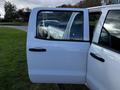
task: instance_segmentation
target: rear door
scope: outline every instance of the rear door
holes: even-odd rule
[[[119,86],[120,80],[120,8],[115,7],[113,8],[104,9],[103,12],[103,13],[100,19],[99,24],[96,29],[95,32],[95,34],[92,45],[91,45],[88,58],[87,78],[87,82],[89,86],[93,90],[120,90],[120,84]]]
[[[30,16],[28,31],[27,40],[27,55],[28,71],[30,80],[35,83],[79,83],[81,84],[85,83],[86,72],[87,58],[88,50],[90,45],[89,40],[89,33],[88,14],[88,10],[84,9],[76,9],[54,8],[56,9],[50,8],[34,8]]]

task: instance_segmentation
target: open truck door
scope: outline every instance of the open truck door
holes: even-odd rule
[[[86,70],[88,51],[90,46],[89,39],[89,29],[88,10],[86,9],[78,9],[58,8],[36,8],[32,10],[30,17],[28,30],[27,41],[27,59],[29,76],[30,80],[35,83],[69,83],[80,84],[84,84],[86,80]]]

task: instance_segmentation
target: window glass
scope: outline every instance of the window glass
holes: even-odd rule
[[[70,11],[72,12],[58,11],[42,11],[38,13],[37,22],[37,36],[36,36],[37,38],[51,40],[51,39],[53,40],[57,39],[55,40],[82,40],[83,26],[83,12],[74,12]]]
[[[70,33],[70,39],[75,40],[82,40],[83,38],[83,15],[82,17],[81,13],[77,13],[72,25]]]
[[[108,15],[107,16],[104,24],[103,27],[100,38],[99,43],[100,44],[108,47],[115,50],[120,51],[120,10],[115,10],[113,11],[109,11]]]
[[[110,36],[108,32],[105,28],[102,28],[101,39],[100,37],[99,43],[104,44],[102,45],[109,46],[110,45],[109,40],[110,39],[109,36]]]
[[[89,12],[89,24],[90,34],[89,32],[90,40],[91,43],[93,36],[95,28],[96,25],[101,15],[101,12]]]

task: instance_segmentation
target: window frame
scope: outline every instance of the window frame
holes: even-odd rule
[[[62,41],[75,42],[91,42],[88,40],[84,40],[84,28],[85,30],[84,25],[85,24],[84,17],[84,11],[80,11],[68,10],[40,10],[37,12],[36,25],[36,33],[35,38],[41,40],[54,41]],[[44,12],[42,11],[48,11],[61,12],[82,12],[83,14],[83,20],[82,18],[83,22],[83,29],[82,32],[83,30],[82,35],[83,40],[72,40],[58,39],[52,39],[38,38],[37,35],[37,30],[38,20],[38,16],[40,12]]]

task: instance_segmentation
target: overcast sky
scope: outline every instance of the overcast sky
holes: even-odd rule
[[[0,13],[3,17],[4,13],[4,5],[5,1],[8,1],[15,4],[19,10],[19,8],[21,8],[30,7],[28,8],[41,7],[54,7],[59,6],[63,4],[72,4],[73,5],[81,1],[79,0],[0,0]]]

